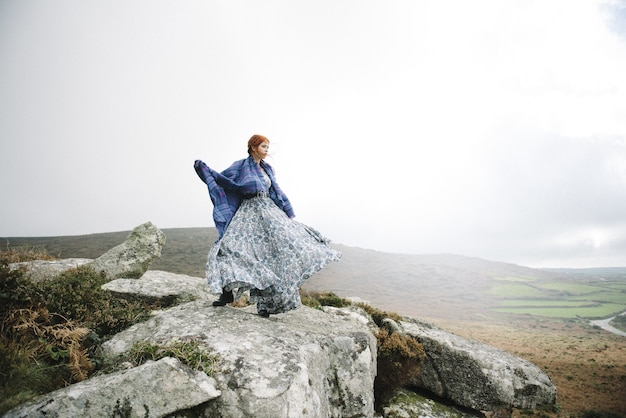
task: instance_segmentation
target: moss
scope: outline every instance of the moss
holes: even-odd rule
[[[385,411],[385,416],[389,418],[398,418],[410,416],[431,416],[453,418],[459,418],[466,417],[471,415],[451,406],[437,402],[420,394],[407,389],[397,389],[384,405]],[[473,416],[479,416],[478,414]]]
[[[336,307],[340,308],[352,305],[350,301],[342,298],[331,292],[326,292],[306,291],[300,290],[300,294],[303,305],[311,307],[316,308],[323,306],[327,306]]]
[[[165,344],[156,344],[149,342],[135,342],[129,351],[124,357],[124,360],[129,361],[135,366],[150,360],[156,361],[165,357],[172,357],[177,359],[191,368],[205,373],[209,376],[213,376],[215,372],[215,368],[219,358],[217,355],[206,352],[202,347],[199,341],[194,339],[172,341]]]

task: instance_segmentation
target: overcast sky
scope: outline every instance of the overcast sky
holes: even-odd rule
[[[128,230],[148,220],[161,228],[213,226],[211,204],[206,188],[193,171],[193,160],[200,159],[219,171],[246,155],[246,142],[253,133],[263,134],[271,140],[271,159],[280,183],[294,205],[298,220],[315,227],[337,243],[383,251],[421,254],[452,253],[537,267],[626,266],[626,0],[525,0],[369,0],[77,1],[0,0],[0,237],[73,235]]]

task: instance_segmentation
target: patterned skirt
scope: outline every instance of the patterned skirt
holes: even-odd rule
[[[332,261],[340,261],[341,253],[331,248],[327,239],[314,229],[291,219],[268,197],[255,197],[243,201],[221,239],[210,250],[206,267],[206,275],[211,293],[221,294],[223,290],[237,290],[236,299],[249,290],[251,302],[256,303],[258,311],[266,311],[272,314],[284,312],[297,308],[301,305],[299,290],[304,281]]]

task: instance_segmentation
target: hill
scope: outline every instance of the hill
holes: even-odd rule
[[[560,416],[579,416],[584,411],[606,411],[626,417],[626,339],[590,325],[578,316],[607,316],[626,309],[626,269],[539,270],[511,264],[449,254],[427,255],[391,254],[334,244],[344,254],[341,262],[332,264],[307,281],[304,289],[332,291],[343,297],[358,296],[382,309],[430,321],[463,337],[485,342],[533,362],[547,372],[558,388],[558,402],[562,409]],[[184,228],[180,229],[163,229],[167,239],[161,259],[152,265],[152,269],[203,277],[206,254],[218,236],[214,228]],[[40,246],[57,258],[95,258],[126,239],[129,230],[109,233],[58,237],[2,238],[3,247]]]
[[[371,301],[374,305],[406,315],[431,318],[440,316],[457,317],[459,308],[463,309],[464,314],[481,312],[490,299],[486,297],[493,281],[501,277],[520,278],[554,278],[559,274],[514,265],[455,255],[412,255],[392,254],[335,244],[332,245],[344,254],[340,263],[333,263],[310,279],[305,286],[306,290],[331,291],[343,297],[355,296]],[[162,229],[167,238],[161,258],[152,265],[151,269],[204,277],[204,267],[208,251],[218,237],[215,228],[179,228],[175,229]],[[60,258],[95,258],[114,246],[124,241],[129,231],[122,231],[77,236],[4,238],[6,246],[36,246],[45,249],[50,255]]]
[[[304,290],[331,291],[343,297],[356,296],[369,301],[376,306],[410,316],[434,320],[441,318],[450,319],[481,320],[504,312],[536,314],[542,316],[573,317],[580,316],[598,318],[626,310],[626,269],[539,270],[513,264],[449,254],[418,255],[392,254],[336,244],[332,245],[344,254],[340,263],[333,263],[306,282]],[[162,230],[168,236],[161,258],[152,265],[152,269],[203,277],[207,253],[217,238],[215,228],[178,228]],[[50,255],[60,258],[95,258],[126,239],[128,231],[74,236],[15,238],[4,238],[5,246],[36,246],[44,248]]]

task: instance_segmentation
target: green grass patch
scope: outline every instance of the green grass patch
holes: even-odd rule
[[[571,318],[580,317],[592,319],[596,319],[608,317],[616,314],[626,309],[626,305],[607,303],[605,304],[599,304],[598,306],[578,307],[521,307],[499,308],[493,308],[492,310],[505,313],[522,314],[527,314],[535,316],[551,317],[556,318]]]
[[[562,282],[552,282],[548,283],[543,283],[536,285],[542,289],[553,290],[569,293],[571,295],[582,295],[586,294],[595,293],[602,289],[596,286],[576,284],[572,283]]]
[[[612,303],[622,304],[626,304],[626,293],[607,291],[604,291],[591,294],[578,296],[574,296],[567,299],[574,301],[590,301]]]
[[[219,359],[218,355],[205,351],[200,342],[194,339],[172,341],[165,344],[154,344],[150,342],[135,342],[130,351],[126,355],[127,359],[135,366],[142,364],[149,360],[155,361],[167,357],[175,358],[195,370],[199,370],[210,376],[214,375],[216,365]]]
[[[595,303],[584,300],[585,301],[573,301],[561,300],[541,299],[537,300],[521,299],[517,299],[513,300],[505,300],[498,302],[498,306],[493,307],[496,308],[502,308],[513,307],[517,308],[532,307],[559,307],[557,308],[566,307],[585,307]]]
[[[534,282],[540,280],[539,278],[530,276],[507,276],[505,277],[501,277],[495,278],[493,279],[497,281],[512,282]]]
[[[512,283],[507,283],[505,284],[497,284],[493,286],[489,291],[491,295],[502,298],[517,298],[521,297],[534,298],[539,298],[546,295],[542,291],[530,286],[524,284]]]

